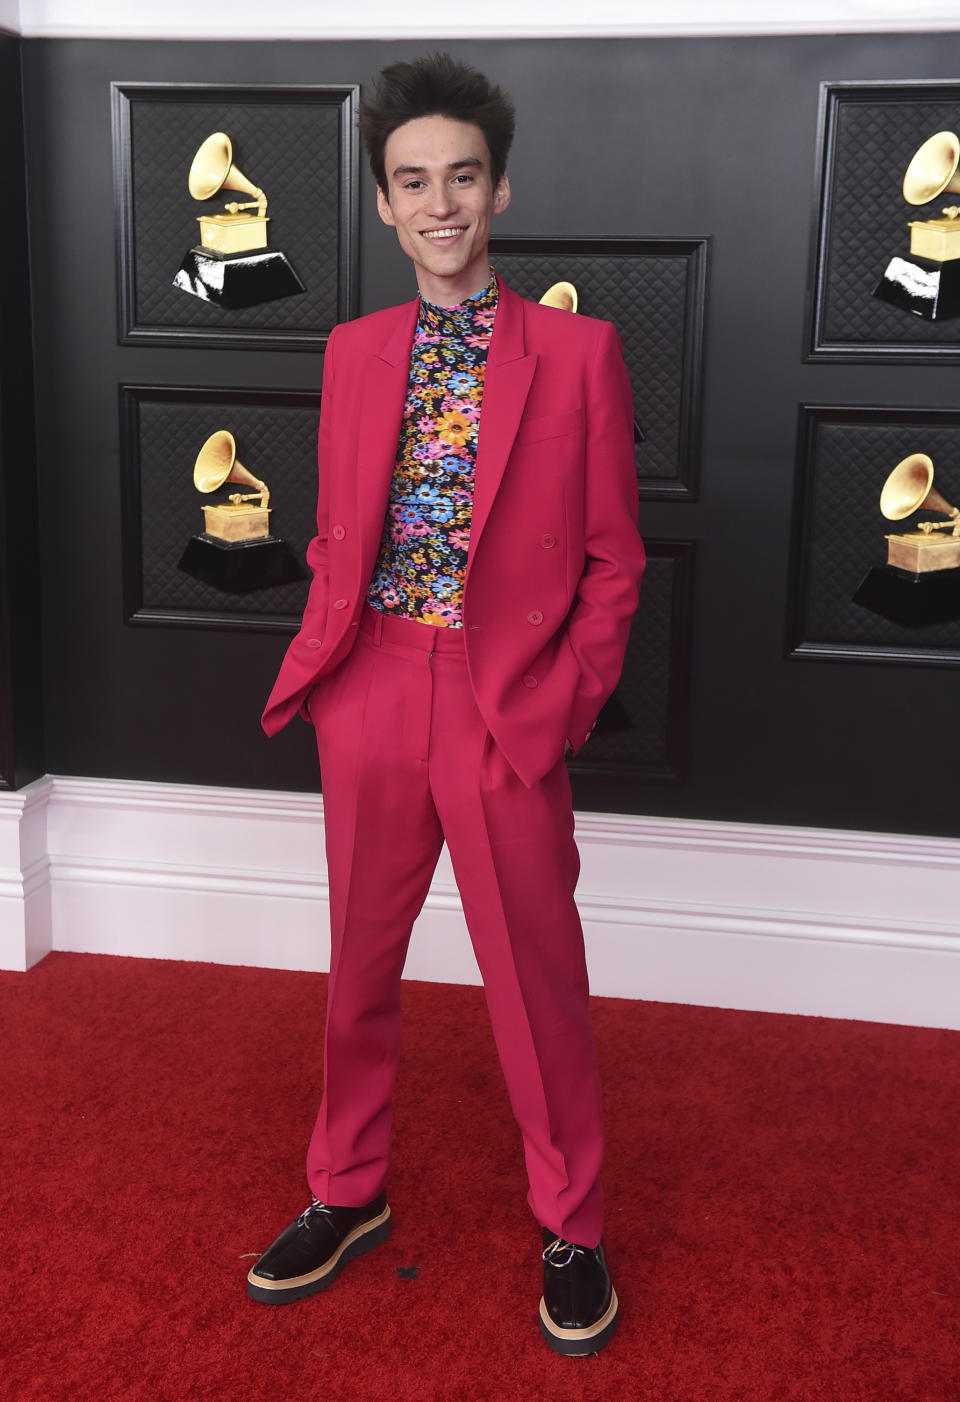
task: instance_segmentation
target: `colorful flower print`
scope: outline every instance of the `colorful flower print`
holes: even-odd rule
[[[438,438],[441,443],[448,446],[459,447],[464,445],[468,437],[473,431],[474,425],[459,410],[452,410],[443,414],[438,423]]]
[[[413,344],[402,424],[380,551],[368,593],[369,603],[384,612],[415,618],[436,626],[462,627],[462,598],[471,523],[477,437],[487,360],[499,293],[494,276],[482,293],[453,308],[443,308],[421,301]]]

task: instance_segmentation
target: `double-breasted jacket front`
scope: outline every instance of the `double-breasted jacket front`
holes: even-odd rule
[[[473,513],[463,603],[466,654],[474,696],[487,727],[521,780],[531,785],[555,764],[567,739],[578,749],[619,677],[645,560],[638,529],[631,390],[617,334],[612,324],[528,302],[500,282],[500,295],[487,362],[476,459]],[[419,303],[415,301],[339,325],[330,337],[325,357],[320,419],[317,533],[306,553],[313,576],[301,628],[289,646],[263,715],[263,728],[272,735],[303,709],[311,691],[333,672],[353,647],[380,545],[400,430]]]

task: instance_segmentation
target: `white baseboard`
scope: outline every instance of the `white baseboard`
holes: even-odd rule
[[[17,792],[0,794],[0,968],[25,971],[52,949],[52,926],[46,820],[51,788],[50,781],[45,779]]]
[[[578,892],[594,992],[613,996],[960,1028],[960,938],[953,913],[960,903],[960,840],[613,815],[580,814],[576,821],[583,868]],[[52,949],[312,970],[326,969],[329,953],[321,796],[48,776],[18,793],[0,795],[0,967],[25,970]],[[406,972],[409,978],[459,983],[480,981],[445,852],[411,943]]]

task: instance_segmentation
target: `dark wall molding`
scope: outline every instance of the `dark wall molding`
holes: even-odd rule
[[[357,85],[238,85],[114,82],[111,86],[119,293],[119,339],[124,344],[315,350],[323,346],[334,324],[356,314],[357,275]],[[247,198],[231,190],[200,205],[186,189],[191,159],[206,135],[230,127],[237,166],[254,161],[245,174],[256,184],[260,179],[271,197],[269,248],[283,247],[306,278],[306,290],[296,296],[233,310],[210,305],[171,287],[183,253],[199,240],[195,216],[220,211],[226,198]]]
[[[224,429],[235,433],[238,460],[266,481],[271,493],[271,530],[290,544],[301,564],[315,527],[316,427],[320,403],[320,393],[220,387],[120,385],[120,411],[124,573],[124,617],[128,623],[178,627],[295,633],[305,603],[306,583],[290,583],[239,594],[219,591],[180,572],[176,564],[189,538],[203,531],[202,507],[207,500],[194,488],[192,473],[196,455],[209,434]]]
[[[873,290],[891,257],[908,257],[909,220],[937,217],[943,204],[954,202],[954,196],[943,195],[922,208],[905,204],[900,187],[909,159],[927,137],[944,128],[960,128],[960,82],[830,82],[821,85],[818,142],[818,184],[814,210],[809,301],[809,358],[839,361],[952,362],[960,358],[960,317],[931,322],[874,298]]]
[[[912,452],[926,453],[934,463],[934,484],[948,500],[960,499],[960,410],[860,405],[802,405],[799,413],[797,483],[787,645],[792,658],[836,662],[878,662],[890,665],[960,666],[960,611],[955,619],[911,625],[886,618],[857,602],[858,591],[868,571],[885,563],[885,534],[913,529],[913,516],[899,523],[884,519],[879,508],[880,491],[891,469]],[[944,519],[926,511],[923,519]]]

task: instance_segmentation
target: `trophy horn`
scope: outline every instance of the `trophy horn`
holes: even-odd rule
[[[209,136],[201,145],[193,159],[188,178],[189,193],[197,200],[208,200],[222,188],[241,191],[267,203],[265,193],[245,176],[233,163],[232,140],[226,133],[218,131]]]
[[[578,306],[578,295],[575,286],[567,281],[559,281],[550,286],[539,300],[541,305],[546,305],[576,313]]]
[[[197,490],[206,493],[213,492],[227,482],[241,483],[259,490],[265,490],[265,484],[250,473],[236,458],[236,443],[233,434],[225,429],[214,433],[204,442],[196,459],[194,469],[194,483]]]
[[[901,460],[894,468],[885,481],[880,498],[880,508],[883,515],[889,520],[901,520],[921,509],[938,512],[954,519],[960,516],[960,509],[950,504],[932,484],[934,473],[933,461],[926,454],[916,453]]]
[[[945,192],[960,193],[960,138],[953,132],[944,130],[936,133],[921,145],[910,161],[903,180],[903,196],[907,203],[918,206],[926,204]]]

